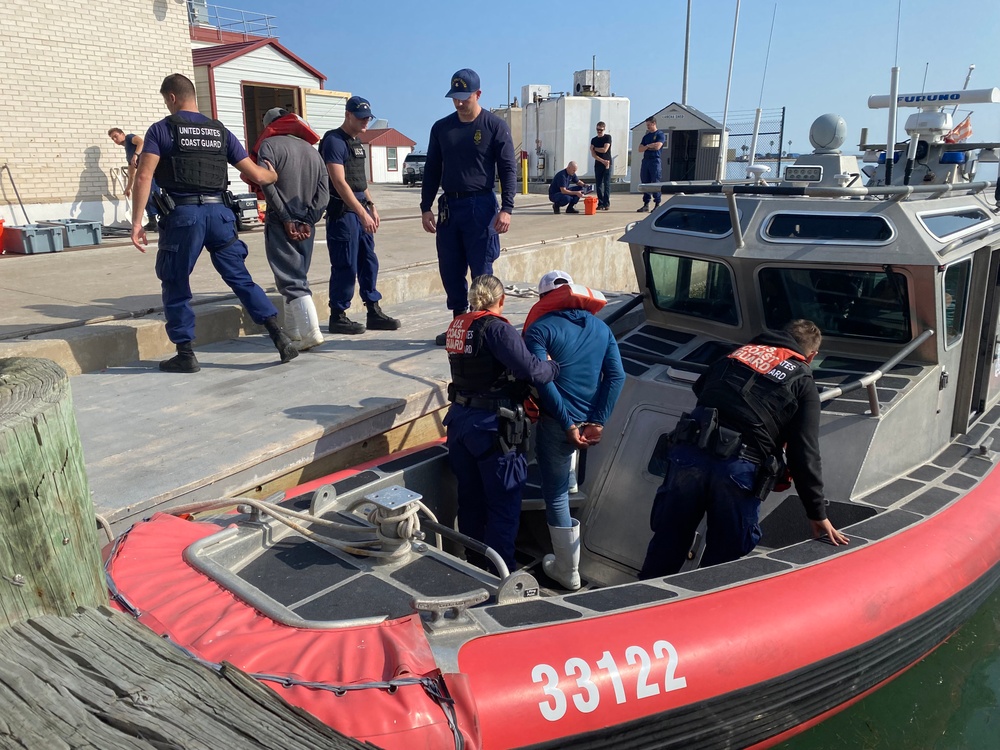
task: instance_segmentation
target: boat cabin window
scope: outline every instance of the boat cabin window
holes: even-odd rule
[[[779,330],[791,320],[804,318],[816,323],[825,336],[859,337],[896,342],[909,341],[911,326],[907,282],[905,276],[896,272],[807,268],[764,268],[759,271],[758,279],[766,326],[770,329]]]
[[[660,310],[703,318],[729,325],[737,325],[739,321],[733,283],[730,269],[724,263],[671,255],[648,248],[648,280],[652,293],[652,302]]]
[[[654,221],[654,229],[715,236],[721,236],[729,234],[732,230],[730,215],[727,210],[680,206],[670,208],[658,216]]]
[[[968,290],[972,261],[969,259],[949,266],[943,276],[943,290],[944,316],[946,335],[946,346],[950,346],[959,341],[963,334],[967,303]]]
[[[875,215],[816,213],[783,213],[772,214],[764,223],[764,235],[769,239],[780,241],[831,241],[854,244],[861,243],[873,243],[882,244],[891,240],[893,236],[893,228],[884,217]]]
[[[943,239],[964,230],[982,223],[988,222],[990,218],[985,211],[977,207],[971,207],[966,209],[929,214],[920,214],[919,218],[929,232],[938,239]]]

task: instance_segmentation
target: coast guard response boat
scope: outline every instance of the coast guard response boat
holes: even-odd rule
[[[548,544],[538,498],[526,497],[519,551],[524,567],[497,577],[461,560],[461,547],[487,552],[452,530],[455,497],[442,444],[410,450],[315,482],[267,502],[248,502],[243,513],[201,521],[161,514],[135,526],[106,551],[109,586],[119,606],[207,662],[234,662],[333,727],[384,748],[732,748],[772,746],[864,696],[927,654],[958,628],[998,585],[1000,567],[1000,235],[991,182],[974,182],[975,153],[989,156],[999,144],[949,143],[950,106],[1000,100],[999,90],[900,98],[899,105],[919,108],[907,122],[910,144],[866,145],[870,166],[842,153],[843,120],[824,115],[811,131],[814,153],[801,157],[772,185],[758,174],[745,185],[663,184],[671,199],[627,232],[646,320],[619,339],[629,378],[600,445],[588,451],[573,504],[581,521],[583,590],[570,594],[545,586],[538,563]],[[667,437],[681,413],[695,405],[691,385],[706,365],[759,333],[799,317],[816,321],[825,336],[813,368],[822,392],[821,448],[830,519],[851,538],[847,547],[808,539],[809,526],[794,490],[772,494],[761,507],[762,542],[752,554],[736,562],[700,569],[701,537],[694,539],[686,570],[665,578],[639,582],[652,499],[661,480]]]

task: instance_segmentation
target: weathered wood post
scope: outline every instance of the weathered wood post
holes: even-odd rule
[[[107,604],[108,598],[102,569],[93,506],[89,491],[67,374],[50,360],[31,358],[0,359],[0,628],[40,614],[70,615],[79,607]]]

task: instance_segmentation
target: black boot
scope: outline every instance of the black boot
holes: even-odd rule
[[[295,347],[287,334],[278,325],[277,314],[265,320],[264,325],[280,356],[280,362],[285,363],[297,357],[299,352]]]
[[[438,346],[445,346],[447,338],[447,331],[437,335],[435,339],[435,344]],[[465,314],[469,310],[465,309],[458,311],[453,311],[453,319]]]
[[[401,324],[399,320],[388,316],[382,311],[378,302],[370,302],[366,303],[367,313],[367,328],[371,330],[396,330],[400,328]]]
[[[328,331],[332,334],[343,334],[352,335],[364,333],[366,329],[365,325],[348,319],[345,310],[331,309],[331,316],[329,320]]]
[[[157,218],[154,216],[148,218],[147,224],[143,227],[144,231],[149,232],[153,232],[158,231],[158,225]]]
[[[177,354],[173,357],[159,363],[159,369],[164,372],[175,373],[192,373],[200,371],[200,366],[195,356],[191,343],[176,344]]]

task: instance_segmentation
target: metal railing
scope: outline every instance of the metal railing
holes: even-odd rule
[[[223,32],[227,32],[239,34],[245,37],[277,37],[276,16],[217,5],[211,5],[195,2],[189,2],[188,7],[190,25],[213,28]]]
[[[876,383],[887,373],[934,334],[934,329],[926,329],[904,347],[895,355],[877,369],[855,380],[835,388],[823,390],[820,394],[820,403],[830,401],[855,390],[862,388],[867,389],[871,414],[874,418],[880,416],[880,408],[877,396]]]

